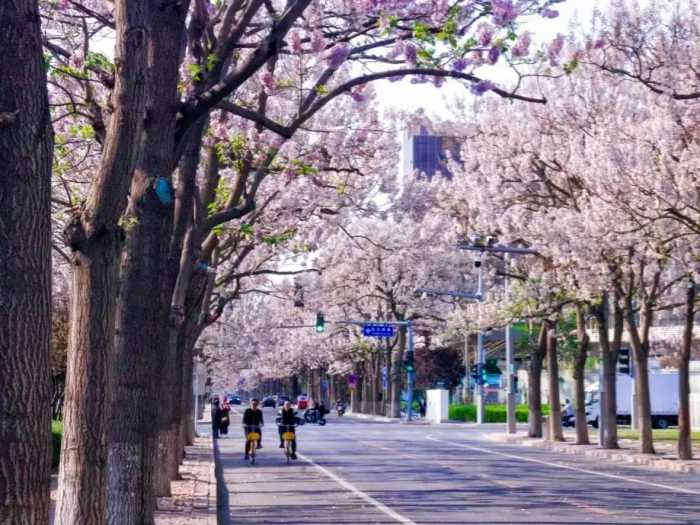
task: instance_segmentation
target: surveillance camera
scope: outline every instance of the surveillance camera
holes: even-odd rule
[[[474,257],[473,263],[474,261],[474,267],[477,268],[481,267],[482,263],[482,255],[484,255],[480,252],[477,252]]]

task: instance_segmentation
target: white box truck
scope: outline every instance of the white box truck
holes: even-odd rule
[[[654,428],[666,428],[678,424],[678,373],[675,369],[666,371],[655,371],[649,374],[652,422]],[[617,414],[618,424],[630,424],[632,411],[633,380],[628,374],[617,374],[616,386],[617,402]],[[587,401],[586,406],[587,420],[593,427],[597,428],[600,415],[599,384],[595,383],[587,388]]]

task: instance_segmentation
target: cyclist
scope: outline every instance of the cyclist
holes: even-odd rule
[[[257,448],[262,450],[261,438],[262,440],[262,431],[261,427],[264,426],[263,412],[259,407],[259,400],[255,398],[251,400],[251,407],[245,410],[243,417],[244,432],[246,437],[245,452],[245,459],[249,459],[250,442],[247,439],[248,433],[252,431],[252,427],[257,427],[260,437],[257,443]]]
[[[286,430],[284,426],[294,426],[299,423],[299,419],[295,410],[293,409],[290,401],[285,401],[283,408],[279,411],[277,420],[279,425],[278,427],[280,439],[280,443],[279,448],[284,448],[284,443],[282,437],[283,432]],[[295,438],[292,442],[292,459],[297,459],[296,453],[297,445]]]

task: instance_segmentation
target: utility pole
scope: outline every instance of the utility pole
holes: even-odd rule
[[[515,370],[511,323],[507,324],[505,334],[506,360],[507,365],[506,388],[507,426],[507,430],[508,434],[516,434],[516,415],[514,380]],[[505,298],[508,302],[510,290],[508,272],[509,274],[510,257],[507,252],[504,257],[505,261]]]
[[[484,424],[485,400],[484,384],[485,352],[483,338],[484,330],[480,327],[478,334],[477,347],[477,354],[478,358],[477,365],[478,375],[476,387],[476,397],[475,401],[477,414],[477,424]],[[483,276],[483,265],[480,257],[476,263],[478,271],[478,285],[477,294],[479,303],[484,303]]]

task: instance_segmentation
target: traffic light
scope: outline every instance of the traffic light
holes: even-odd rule
[[[406,356],[406,360],[404,362],[404,367],[406,371],[406,372],[411,373],[415,372],[414,356],[414,352],[407,352]]]
[[[485,365],[481,365],[481,383],[482,385],[486,385],[488,383],[487,378],[487,374],[486,367]]]
[[[325,322],[324,315],[322,312],[318,312],[316,318],[315,329],[316,333],[323,333],[325,330]]]
[[[619,373],[622,374],[626,374],[630,375],[631,368],[630,367],[630,348],[620,348],[618,353]]]
[[[479,377],[479,373],[477,364],[472,364],[470,367],[470,375],[472,379],[476,382],[477,381]]]

